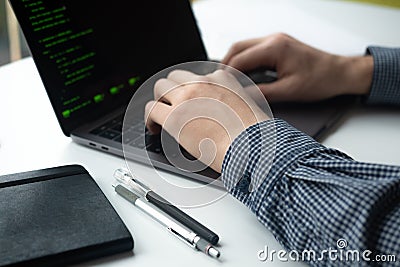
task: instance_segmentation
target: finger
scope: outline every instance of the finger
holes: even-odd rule
[[[295,95],[293,90],[292,89],[295,85],[292,79],[288,78],[284,78],[276,81],[272,83],[262,84],[258,84],[258,86],[261,91],[269,102],[282,102],[286,101],[297,100],[298,96]]]
[[[157,81],[154,86],[154,97],[155,101],[168,102],[166,103],[173,104],[174,94],[175,91],[176,93],[176,88],[179,84],[175,82],[172,80],[163,78],[158,80]]]
[[[248,71],[253,70],[260,67],[266,67],[270,69],[275,69],[278,59],[279,54],[276,48],[272,42],[265,42],[258,44],[247,49],[239,53],[232,57],[228,63],[231,66],[242,71]]]
[[[217,70],[210,74],[206,75],[206,76],[210,78],[210,81],[212,81],[223,86],[228,88],[228,89],[236,91],[241,89],[242,87],[238,80],[230,73],[228,71],[224,70]]]
[[[150,101],[146,104],[145,109],[145,118],[146,126],[149,131],[154,134],[156,134],[160,133],[161,129],[161,128],[166,120],[171,110],[170,106],[164,103],[156,101]]]
[[[225,64],[229,64],[228,63],[233,56],[254,45],[255,45],[260,42],[264,38],[253,38],[255,39],[250,39],[242,41],[237,42],[231,46],[228,52],[222,60],[221,63]]]
[[[191,82],[200,81],[205,81],[204,76],[201,76],[193,73],[189,71],[183,70],[174,70],[168,74],[167,79],[171,80],[179,84]]]

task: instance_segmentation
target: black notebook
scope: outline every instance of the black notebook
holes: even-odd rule
[[[89,174],[82,166],[76,165],[65,166],[2,176],[0,178],[0,266],[53,266],[68,265],[133,249],[133,238],[105,196]]]

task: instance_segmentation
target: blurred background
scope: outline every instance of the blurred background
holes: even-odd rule
[[[30,54],[18,24],[15,19],[14,15],[9,5],[8,0],[0,0],[0,66],[19,59],[23,57],[29,56]]]
[[[8,0],[0,0],[0,66],[20,59],[27,56],[31,56],[22,33],[8,2]],[[400,0],[350,0],[356,2],[363,2],[363,4],[371,4],[375,5],[377,4],[383,6],[400,8]],[[219,1],[217,0],[190,0],[191,2],[214,1]],[[251,1],[248,1],[249,5],[251,5]],[[293,3],[297,2],[293,0]],[[320,0],[323,1],[328,1],[326,0]],[[349,0],[343,0],[346,1],[351,1]]]

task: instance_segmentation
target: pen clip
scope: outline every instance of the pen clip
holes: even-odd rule
[[[146,197],[147,194],[150,190],[145,186],[137,180],[133,178],[129,171],[121,168],[120,168],[116,170],[115,170],[113,175],[115,179],[129,187],[134,190],[140,195]]]
[[[192,243],[186,239],[178,233],[171,228],[169,227],[165,228],[172,234],[185,243],[190,247],[194,249],[196,248],[196,245],[193,243]]]

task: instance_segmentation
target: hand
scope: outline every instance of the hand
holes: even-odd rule
[[[233,45],[221,63],[229,65],[243,72],[250,71],[259,67],[266,67],[277,72],[278,76],[278,81],[268,84],[259,84],[260,89],[269,101],[314,101],[324,99],[343,94],[356,94],[360,95],[368,93],[372,81],[373,67],[373,60],[371,56],[348,57],[335,55],[324,52],[311,47],[285,34],[280,33],[262,38],[253,39],[240,42]]]
[[[192,155],[218,172],[221,172],[223,159],[233,139],[248,127],[258,122],[267,120],[268,116],[264,113],[244,91],[239,82],[230,74],[226,71],[220,70],[205,76],[199,76],[187,71],[177,70],[171,72],[166,79],[161,79],[156,82],[154,89],[155,101],[148,102],[145,109],[145,119],[147,128],[153,133],[159,133],[162,127],[172,136]]]

